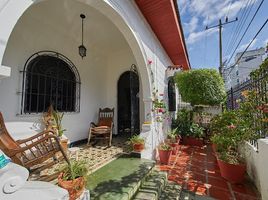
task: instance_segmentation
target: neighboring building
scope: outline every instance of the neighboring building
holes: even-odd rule
[[[115,134],[120,133],[121,121],[128,121],[135,130],[147,139],[146,154],[142,157],[151,157],[157,144],[166,136],[162,131],[168,123],[156,121],[152,109],[153,93],[156,88],[167,102],[169,77],[165,73],[169,66],[179,65],[183,69],[190,69],[186,46],[177,6],[176,0],[130,0],[98,0],[92,1],[76,0],[0,0],[0,76],[1,80],[0,85],[0,110],[3,114],[7,122],[40,122],[42,114],[51,103],[60,111],[65,112],[63,124],[67,131],[65,133],[71,142],[82,140],[88,138],[88,131],[91,121],[96,121],[99,108],[108,107],[115,107]],[[82,59],[78,53],[78,47],[81,43],[81,23],[80,14],[84,14],[84,45],[87,49],[87,55]],[[20,127],[15,127],[11,134],[18,138],[24,134]],[[144,124],[145,120],[151,124]]]
[[[265,58],[265,48],[258,48],[260,49],[251,50],[244,53],[244,54],[238,63],[238,64],[228,69],[228,67],[226,68],[224,72],[224,76],[226,88],[228,90],[232,87],[233,87],[246,81],[250,78],[249,76],[252,71],[258,68]],[[242,53],[242,52],[236,54],[235,59],[235,64],[240,57],[241,57]]]

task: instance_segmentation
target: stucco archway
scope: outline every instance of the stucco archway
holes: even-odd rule
[[[118,2],[111,0],[99,1],[77,0],[77,1],[88,5],[97,10],[111,20],[114,24],[120,31],[127,41],[135,57],[140,75],[142,86],[143,97],[145,101],[150,100],[151,96],[151,85],[148,74],[147,65],[147,61],[146,54],[143,48],[142,42],[141,42],[136,34],[133,30],[129,23],[126,19],[126,12],[122,12],[122,10]],[[3,66],[3,59],[5,50],[8,43],[9,38],[17,22],[20,18],[30,7],[40,3],[54,0],[26,0],[18,2],[16,1],[3,2],[1,16],[0,27],[4,27],[0,34],[0,62]],[[9,18],[9,21],[4,19]],[[146,109],[144,110],[150,110],[150,108]],[[148,107],[146,103],[145,107]]]
[[[18,52],[14,55],[12,50],[16,49],[15,47],[20,45],[18,41],[18,33],[22,27],[25,31],[29,25],[33,33],[35,29],[32,26],[32,21],[35,20],[35,25],[38,24],[38,20],[39,13],[32,8],[41,7],[39,6],[50,4],[50,6],[54,4],[54,0],[46,0],[42,1],[37,1],[33,2],[25,1],[28,5],[24,5],[24,9],[17,9],[17,5],[13,5],[15,14],[13,15],[18,17],[13,21],[13,26],[11,21],[8,27],[11,29],[9,36],[7,33],[5,41],[9,41],[5,45],[5,52],[1,58],[1,64],[9,66],[14,70],[10,78],[4,81],[2,85],[6,90],[12,84],[5,84],[11,82],[16,85],[22,81],[17,79],[19,79],[18,71],[22,71],[23,65],[27,56],[17,56],[20,51],[26,51],[24,53],[29,56],[36,52],[42,50],[54,50],[60,53],[65,49],[64,45],[61,49],[52,49],[56,47],[55,46],[47,45],[48,49],[45,49],[46,45],[43,41],[41,47],[43,49],[38,49],[38,34],[35,39],[36,45],[25,42],[21,45],[23,45]],[[117,28],[124,39],[127,42],[129,49],[128,55],[133,55],[134,59],[130,57],[129,63],[135,63],[138,69],[139,74],[141,82],[141,91],[142,93],[141,98],[144,103],[141,121],[142,123],[150,110],[151,102],[147,100],[150,99],[151,94],[150,89],[150,83],[146,63],[147,59],[143,48],[139,40],[136,36],[134,32],[131,27],[120,13],[116,8],[114,8],[111,2],[105,1],[92,1],[94,2],[83,1],[75,1],[80,4],[81,11],[78,12],[84,12],[85,10],[90,8],[92,12],[95,10],[94,12],[104,16],[111,24]],[[63,37],[69,38],[69,36],[74,36],[75,40],[70,41],[75,49],[75,53],[77,53],[77,42],[80,43],[80,21],[78,16],[77,23],[75,22],[72,27],[71,25],[68,29],[60,30],[61,25],[56,17],[56,21],[54,25],[52,31],[60,31],[60,34],[55,34],[56,40],[59,39],[59,40]],[[10,108],[6,109],[6,113],[9,112],[6,119],[13,120],[17,120],[16,115],[16,111],[12,111],[10,115]],[[77,17],[79,13],[68,13],[68,18],[72,23],[73,18]],[[72,60],[74,55],[67,51],[63,54]],[[80,69],[80,73],[85,74],[86,66]],[[81,64],[82,60],[76,58],[75,64]],[[25,16],[27,16],[28,21],[24,19],[23,26],[20,23]],[[17,58],[18,62],[13,62],[13,56]],[[17,39],[12,38],[13,34],[17,35]],[[63,31],[68,31],[71,35],[67,35]],[[83,85],[87,85],[84,77],[84,84],[81,86],[83,90]],[[91,48],[89,48],[89,54],[94,53],[94,50],[90,52]],[[17,100],[15,107],[21,103]],[[42,24],[46,25],[46,21],[42,20]],[[34,118],[28,117],[30,118],[25,118],[29,121]],[[20,86],[16,86],[19,93]],[[83,119],[89,120],[86,115]],[[65,9],[74,9],[72,8],[68,8],[68,4]],[[106,102],[106,104],[109,104],[109,98]],[[58,2],[62,2],[64,3],[68,1],[57,1]],[[47,40],[48,45],[51,40]],[[29,46],[33,47],[35,48],[26,48]],[[10,87],[10,91],[15,89]],[[20,37],[24,38],[23,33]],[[116,32],[114,29],[111,33]],[[55,37],[51,42],[55,41]],[[99,57],[98,59],[100,60],[103,58]],[[91,73],[95,73],[93,69]],[[13,93],[13,97],[17,98]],[[67,129],[72,131],[72,128]],[[88,19],[90,22],[90,15]],[[81,119],[83,114],[81,112]],[[14,21],[18,22],[14,24]],[[95,23],[92,20],[91,23]],[[47,34],[46,32],[41,34]],[[49,37],[53,37],[51,34]],[[131,66],[125,66],[128,68]],[[86,96],[83,93],[82,96]],[[20,109],[15,108],[13,110]],[[85,131],[82,133],[85,135]],[[72,139],[76,141],[76,138]],[[73,3],[74,1],[69,1]],[[76,35],[71,34],[77,34],[77,38]],[[67,117],[71,119],[72,117]],[[88,6],[83,5],[87,4]],[[72,28],[75,30],[74,32]],[[32,17],[31,21],[30,19]]]

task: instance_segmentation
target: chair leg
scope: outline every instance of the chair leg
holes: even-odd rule
[[[112,140],[112,131],[110,132],[109,141],[109,148],[111,146]]]
[[[89,145],[91,137],[91,127],[89,130],[88,141],[87,145]]]

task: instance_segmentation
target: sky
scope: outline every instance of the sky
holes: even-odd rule
[[[206,26],[218,25],[220,18],[224,23],[227,15],[230,22],[232,20],[238,17],[238,21],[223,26],[222,36],[223,52],[223,61],[228,60],[230,65],[234,62],[233,59],[229,60],[232,54],[243,33],[262,0],[177,0],[180,12],[183,29],[190,61],[192,68],[218,68],[219,64],[219,37],[218,28],[208,30],[204,30]],[[268,0],[264,0],[264,1],[254,20],[249,28],[237,50],[237,52],[242,52],[249,43],[268,17]],[[252,44],[249,49],[257,49],[255,48],[265,47],[268,41],[268,22]]]

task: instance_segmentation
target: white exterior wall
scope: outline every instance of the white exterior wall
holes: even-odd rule
[[[246,148],[245,152],[246,154],[247,168],[247,172],[250,177],[254,182],[254,183],[260,192],[263,200],[267,200],[268,198],[268,175],[267,171],[268,165],[268,153],[267,155],[268,149],[268,139],[259,139],[258,142],[258,150],[251,145],[250,144],[246,144]]]
[[[57,1],[49,0],[44,0],[38,5],[38,0],[34,2],[29,0],[6,0],[0,2],[0,64],[11,67],[12,72],[10,78],[3,79],[0,85],[0,91],[2,95],[0,97],[0,109],[3,113],[6,121],[10,122],[19,121],[36,122],[40,121],[40,115],[16,115],[20,112],[21,95],[17,93],[21,91],[22,78],[19,72],[23,67],[27,59],[34,53],[43,50],[52,50],[61,53],[71,60],[76,65],[81,77],[81,99],[80,103],[81,111],[78,113],[66,114],[63,121],[63,126],[67,129],[66,134],[72,142],[82,139],[87,138],[87,131],[90,122],[95,121],[99,107],[112,106],[116,108],[117,84],[117,80],[122,73],[130,68],[131,64],[136,64],[138,69],[140,78],[141,108],[141,122],[151,113],[152,99],[152,88],[157,88],[160,93],[167,93],[165,71],[167,66],[172,65],[172,63],[144,18],[138,9],[134,1],[116,0],[94,1],[76,0],[82,4],[77,5],[78,10],[74,13],[75,7],[68,7],[68,2],[75,2],[72,0],[61,0]],[[62,29],[62,23],[48,24],[46,20],[39,22],[39,12],[34,13],[30,13],[20,26],[19,18],[23,19],[25,10],[33,8],[31,6],[39,6],[43,3],[50,3],[53,8],[53,3],[64,2],[64,11],[67,12],[70,21],[75,17],[77,13],[86,12],[88,9],[95,12],[101,14],[110,21],[111,25],[117,28],[120,34],[119,41],[121,46],[113,51],[112,48],[105,52],[97,42],[92,41],[87,44],[88,50],[88,56],[82,60],[78,55],[77,48],[80,42],[80,33],[76,34],[80,28],[80,20]],[[150,153],[155,149],[155,145],[159,142],[153,134],[156,130],[162,139],[163,134],[162,129],[153,123],[150,129],[143,128],[142,136],[151,138],[148,142],[148,149]],[[101,33],[94,33],[94,29],[89,29],[87,33],[90,38]],[[151,65],[148,64],[148,59],[153,61]],[[106,44],[107,48],[114,45]],[[150,74],[151,69],[153,72],[153,78]],[[61,12],[58,12],[61,20]],[[45,10],[48,14],[51,11]],[[90,21],[94,25],[94,21]]]

